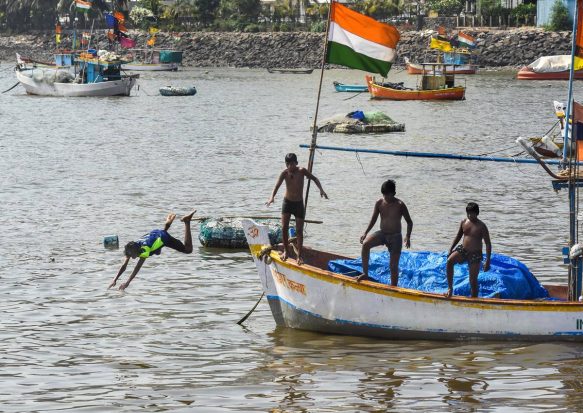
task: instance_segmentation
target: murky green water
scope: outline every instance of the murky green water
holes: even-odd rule
[[[7,412],[69,411],[179,411],[222,412],[226,411],[321,412],[354,411],[574,411],[579,410],[583,346],[571,344],[395,342],[353,337],[329,336],[276,328],[264,301],[242,329],[236,323],[260,296],[260,284],[248,253],[198,249],[189,257],[169,250],[149,260],[126,293],[106,289],[122,260],[121,252],[103,249],[103,237],[116,234],[123,244],[162,224],[167,211],[182,214],[195,207],[203,216],[278,215],[278,207],[264,207],[287,152],[295,151],[304,165],[308,154],[297,145],[309,142],[319,75],[284,75],[244,69],[198,70],[142,75],[139,91],[131,98],[47,98],[26,96],[20,87],[0,96],[0,151],[2,162],[0,217],[3,245],[0,251],[0,351],[1,357],[0,410]],[[450,245],[469,200],[480,203],[481,216],[490,228],[494,250],[522,259],[542,281],[562,282],[566,275],[559,252],[567,238],[567,205],[564,193],[555,194],[545,173],[538,166],[418,159],[319,151],[314,171],[331,198],[327,201],[311,195],[309,215],[325,224],[309,226],[306,244],[351,255],[359,254],[359,238],[367,224],[383,179],[396,178],[398,195],[407,203],[415,224],[412,239],[413,250],[445,250]],[[375,102],[366,95],[335,94],[331,81],[362,83],[365,74],[355,71],[326,71],[319,117],[360,110],[382,110],[406,125],[406,133],[370,136],[319,135],[321,144],[385,149],[503,155],[520,152],[515,137],[537,135],[549,129],[555,121],[552,100],[566,100],[566,82],[517,82],[511,73],[484,73],[467,79],[466,102]],[[171,99],[157,95],[157,88],[166,85],[197,86],[197,96]],[[3,91],[16,82],[8,64],[0,67],[0,85]],[[414,84],[416,78],[395,72],[393,80]],[[171,233],[182,237],[182,223],[174,223]]]

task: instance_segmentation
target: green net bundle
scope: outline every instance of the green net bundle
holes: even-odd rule
[[[248,248],[244,230],[241,221],[244,218],[209,218],[202,221],[200,225],[199,240],[203,246],[208,247],[236,249],[241,249]],[[282,231],[279,219],[254,219],[257,223],[268,226],[270,242],[274,245],[282,242]]]

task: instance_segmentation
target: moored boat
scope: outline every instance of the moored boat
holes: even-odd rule
[[[267,68],[268,73],[274,73],[293,74],[311,74],[313,71],[313,69],[293,68]]]
[[[70,68],[54,67],[31,67],[25,64],[18,64],[16,68],[16,77],[25,90],[27,94],[46,96],[77,97],[108,96],[129,96],[132,89],[139,75],[121,75],[121,61],[118,55],[106,51],[97,53],[82,53],[77,57],[71,58],[75,65]]]
[[[357,85],[345,84],[335,81],[334,80],[333,84],[337,92],[364,92],[368,91],[368,86],[366,85]]]
[[[454,297],[446,298],[441,294],[431,293],[391,286],[370,281],[356,282],[354,277],[340,274],[328,270],[328,261],[347,258],[339,255],[304,247],[303,254],[304,264],[299,266],[292,256],[283,262],[277,250],[271,246],[266,228],[250,220],[242,220],[252,255],[275,321],[280,326],[330,333],[404,339],[428,339],[451,340],[467,338],[477,338],[493,340],[565,341],[583,341],[583,302],[566,302],[567,286],[544,285],[553,300],[522,300],[514,299]]]
[[[569,76],[571,57],[570,55],[555,55],[553,56],[543,56],[528,65],[521,68],[517,74],[516,78],[519,80],[569,80]],[[575,79],[583,79],[583,69],[574,71]]]
[[[130,49],[130,55],[133,60],[122,64],[122,69],[129,71],[177,71],[184,55],[182,51],[167,49],[154,49],[148,48],[146,49]]]
[[[374,77],[367,75],[366,80],[369,92],[372,99],[402,100],[461,100],[465,99],[465,87],[461,86],[455,86],[455,80],[454,75],[447,72],[437,70],[438,67],[443,67],[442,63],[427,63],[422,65],[425,69],[422,75],[420,86],[415,89],[404,87],[399,84],[390,84],[377,82]]]

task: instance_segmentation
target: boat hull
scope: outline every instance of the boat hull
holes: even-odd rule
[[[243,223],[252,255],[275,321],[280,326],[326,333],[366,336],[396,339],[428,339],[443,340],[476,339],[526,341],[583,341],[583,302],[508,300],[461,297],[446,298],[442,295],[427,293],[366,281],[358,283],[351,277],[333,273],[310,264],[314,261],[326,262],[339,256],[309,249],[304,249],[306,264],[299,266],[292,257],[283,262],[276,251],[268,251],[266,261],[259,258],[266,247],[270,246],[266,228],[246,219]]]
[[[431,90],[422,90],[418,89],[414,90],[400,90],[382,86],[375,83],[371,77],[367,76],[368,89],[372,99],[399,100],[461,100],[465,99],[465,87],[453,87]]]
[[[336,91],[339,92],[364,92],[368,91],[368,86],[366,85],[351,85],[339,83],[335,83],[334,86]]]
[[[35,80],[33,73],[30,71],[31,76],[28,76],[17,70],[16,75],[17,79],[24,88],[27,94],[45,96],[78,97],[117,96],[129,96],[132,89],[136,82],[136,78],[130,76],[122,78],[118,80],[83,84],[77,83],[59,83],[57,82],[51,83]]]
[[[150,64],[146,63],[133,62],[122,65],[122,70],[133,71],[178,71],[178,63],[152,63]]]
[[[535,72],[526,68],[522,68],[517,74],[517,79],[520,80],[569,80],[569,71],[551,72]],[[579,80],[583,79],[583,70],[579,70],[574,72],[575,78]]]
[[[477,66],[470,64],[465,64],[463,65],[458,65],[452,66],[446,65],[445,68],[446,72],[450,74],[476,74],[477,70]],[[412,63],[408,62],[410,63],[406,63],[407,73],[412,74],[418,75],[424,73],[423,66],[418,64]],[[431,71],[424,70],[426,71],[424,72],[431,73]]]

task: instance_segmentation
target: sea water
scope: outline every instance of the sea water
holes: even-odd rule
[[[308,153],[297,145],[310,142],[319,75],[268,74],[266,70],[181,68],[178,73],[143,73],[130,98],[58,98],[26,96],[20,86],[0,97],[1,210],[2,244],[0,255],[0,352],[2,356],[0,408],[3,412],[104,411],[256,412],[452,411],[576,411],[581,404],[582,346],[558,343],[393,341],[328,335],[277,328],[264,300],[242,327],[235,323],[250,310],[262,292],[249,252],[196,248],[190,256],[166,249],[148,260],[125,293],[107,288],[123,261],[122,251],[103,249],[103,237],[115,233],[124,243],[162,226],[169,211],[182,216],[195,207],[198,216],[279,215],[284,188],[280,188],[273,206],[264,207],[289,152],[297,152],[301,166],[307,165]],[[554,193],[546,174],[538,165],[499,164],[317,151],[314,170],[330,200],[321,199],[313,184],[306,218],[325,221],[322,225],[308,224],[304,244],[356,257],[360,250],[359,238],[367,227],[384,179],[396,179],[398,197],[406,203],[413,219],[412,250],[448,250],[470,201],[479,202],[482,220],[489,226],[494,251],[520,258],[542,282],[565,282],[566,272],[560,253],[568,238],[566,192]],[[552,101],[566,99],[566,82],[515,81],[513,72],[487,72],[458,79],[467,86],[467,100],[456,102],[390,102],[369,100],[367,94],[335,93],[332,82],[364,84],[364,72],[334,69],[325,72],[320,113],[321,118],[357,110],[380,110],[406,125],[406,132],[384,135],[318,135],[320,144],[393,150],[505,155],[521,152],[514,139],[540,135],[555,123]],[[197,86],[196,97],[159,97],[158,88],[166,85]],[[12,63],[0,66],[0,85],[4,91],[15,83]],[[414,86],[417,79],[395,69],[388,79]],[[184,224],[176,219],[169,232],[183,240]],[[132,261],[117,285],[126,280],[136,261]],[[575,96],[581,96],[581,85],[576,83]],[[195,244],[198,227],[193,223]]]

